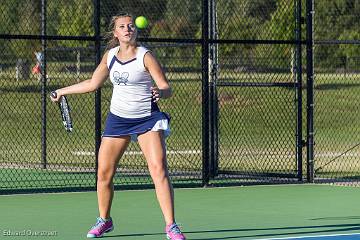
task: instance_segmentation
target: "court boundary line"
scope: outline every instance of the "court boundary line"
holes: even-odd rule
[[[202,150],[168,150],[165,152],[169,155],[176,154],[201,154],[202,152]],[[95,152],[93,151],[88,151],[79,150],[75,151],[71,151],[72,155],[79,156],[95,156]],[[123,154],[126,155],[143,155],[142,151],[127,151]]]
[[[360,235],[360,233],[347,233],[349,234],[343,233],[345,234],[338,234],[320,235],[316,235],[302,236],[292,237],[274,238],[264,238],[254,239],[257,240],[281,240],[294,239],[311,238],[315,238],[332,237],[350,236],[356,235]]]
[[[167,150],[167,154],[201,154],[203,150],[195,149],[191,149],[187,150]],[[71,151],[71,154],[77,156],[94,156],[95,152],[93,151],[79,150],[78,150]],[[317,154],[316,155],[316,156],[321,157],[333,157],[341,154],[341,152],[333,152],[327,151],[329,152],[321,152]],[[142,155],[142,151],[127,151],[123,154],[126,155]],[[357,153],[347,153],[342,156],[352,157],[356,157],[360,156],[360,153],[356,152]],[[287,155],[281,154],[277,154],[277,152],[273,153],[269,154],[272,155],[276,157],[281,156],[289,156]]]
[[[289,183],[286,183],[282,184],[264,184],[243,186],[243,185],[234,186],[230,186],[208,187],[186,187],[174,188],[175,192],[177,190],[206,190],[219,189],[238,188],[242,188],[263,187],[278,187],[299,186],[318,186],[344,188],[354,188],[354,186],[346,186],[329,184],[315,183],[295,183],[287,184]],[[0,198],[4,196],[12,196],[17,195],[15,196],[25,195],[25,196],[29,195],[50,194],[78,194],[95,192],[96,194],[96,190],[90,190],[88,191],[77,191],[55,192],[45,192],[23,193],[1,194],[0,193]],[[135,192],[150,191],[155,189],[124,189],[122,190],[115,190],[116,193],[116,191],[127,192]],[[269,239],[254,239],[257,240],[271,240]]]

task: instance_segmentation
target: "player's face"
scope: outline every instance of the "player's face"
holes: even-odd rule
[[[120,42],[134,42],[136,38],[137,34],[136,28],[134,24],[133,19],[130,17],[119,17],[115,22],[114,36],[119,39]]]

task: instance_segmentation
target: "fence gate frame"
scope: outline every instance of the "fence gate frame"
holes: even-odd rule
[[[256,87],[295,87],[296,111],[295,149],[296,167],[297,173],[295,177],[299,182],[303,182],[303,148],[306,147],[307,158],[306,159],[306,182],[314,182],[314,163],[313,159],[314,135],[313,122],[314,100],[313,87],[314,83],[313,58],[313,24],[314,4],[313,0],[306,0],[306,19],[302,15],[302,0],[294,0],[294,7],[295,25],[294,40],[224,40],[218,39],[216,0],[204,0],[203,10],[202,61],[203,93],[203,186],[209,185],[209,179],[214,179],[222,171],[219,171],[219,155],[218,151],[219,147],[219,123],[218,118],[219,116],[218,87],[230,86],[233,87],[246,87],[246,83],[218,83],[218,45],[223,43],[244,44],[292,44],[295,49],[293,70],[295,75],[295,82],[291,83],[257,83]],[[303,71],[302,54],[303,46],[306,46],[306,89],[307,93],[306,110],[306,140],[303,139],[303,130],[302,126],[303,120],[303,97],[302,93],[303,87]],[[302,25],[306,23],[306,39],[302,41]]]

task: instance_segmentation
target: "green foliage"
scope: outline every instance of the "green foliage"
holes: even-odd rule
[[[149,25],[150,30],[154,24],[161,19],[163,19],[166,12],[166,5],[168,0],[124,0],[120,1],[108,0],[101,0],[101,24],[102,34],[109,31],[108,26],[110,22],[112,16],[116,15],[120,12],[126,12],[131,14],[135,17],[142,15],[146,17],[149,21],[150,27]],[[141,32],[141,37],[149,37],[149,31],[147,30]]]
[[[201,1],[187,0],[182,1],[174,0],[167,0],[166,10],[167,10],[164,16],[165,25],[168,25],[167,30],[169,31],[167,34],[168,37],[177,38],[181,38],[185,37],[189,38],[193,38],[201,27],[202,13],[201,7],[202,7]]]
[[[59,15],[57,16],[59,20],[57,27],[57,32],[59,35],[82,36],[90,36],[94,35],[93,17],[94,9],[94,4],[89,4],[89,0],[69,0],[67,4],[62,4],[58,9]],[[61,41],[61,46],[72,47],[86,46],[90,44],[86,42]]]
[[[315,1],[315,7],[316,11],[315,16],[315,40],[360,40],[360,2],[356,0],[336,0],[326,1],[322,1]],[[315,53],[318,57],[318,61],[316,63],[318,67],[329,68],[344,68],[346,64],[346,59],[359,56],[360,52],[358,45],[344,44],[346,45],[333,45],[330,47],[326,45],[321,45],[315,48]]]
[[[228,1],[219,1],[217,7],[217,11],[219,39],[244,39],[249,40],[261,38],[261,31],[262,27],[267,20],[269,20],[271,14],[275,9],[275,0],[262,0],[252,1],[248,0],[240,2],[236,0],[230,0]],[[235,56],[239,59],[243,59],[253,55],[254,53],[254,45],[236,45],[223,45],[219,47],[220,55],[230,57]]]
[[[216,0],[219,39],[241,39],[245,40],[262,39],[290,40],[294,38],[295,19],[294,12],[294,0]],[[101,0],[101,23],[102,35],[106,30],[111,17],[121,11],[131,12],[134,16],[143,15],[149,19],[150,24],[149,28],[141,32],[141,37],[199,39],[202,34],[202,0],[124,0],[120,1],[106,0]],[[315,40],[360,40],[360,0],[316,0],[315,5]],[[87,0],[70,0],[56,1],[47,1],[47,34],[51,35],[82,36],[92,36],[94,32],[93,20],[94,8],[93,1]],[[7,34],[24,34],[37,35],[41,33],[41,0],[1,0],[0,33]],[[337,68],[344,67],[344,59],[354,59],[360,55],[358,45],[344,44],[342,45],[317,45],[315,49],[317,67]],[[234,56],[239,59],[256,57],[263,58],[267,57],[269,53],[251,44],[226,44],[219,47],[220,54],[230,58]],[[33,58],[32,51],[40,49],[41,41],[15,40],[17,41],[5,41],[0,47],[1,52],[9,52],[19,58]],[[92,42],[70,41],[48,41],[48,47],[62,46],[67,47],[87,47]],[[281,64],[287,64],[291,49],[279,45],[272,47],[272,54],[285,60]],[[189,53],[177,47],[166,52],[167,59]],[[301,16],[305,17],[305,0],[302,0],[303,11]],[[305,23],[302,27],[303,40],[305,37]],[[194,64],[199,64],[198,60],[194,60]]]
[[[271,39],[280,40],[294,40],[295,21],[294,6],[294,1],[282,0],[277,0],[276,6],[276,10],[271,15],[271,17],[266,23],[262,29],[263,30],[262,34],[264,37],[266,36]]]
[[[201,1],[187,0],[182,1],[174,0],[168,0],[166,6],[166,11],[163,18],[156,21],[150,31],[150,36],[156,38],[184,38],[186,39],[199,38],[199,32],[201,35],[201,19],[202,21],[201,8],[202,6]],[[169,66],[174,65],[184,67],[200,67],[201,61],[199,57],[197,58],[193,56],[201,56],[198,54],[193,52],[193,48],[172,47],[174,48],[168,48],[163,54],[162,59],[162,63]],[[183,56],[188,56],[188,60],[179,59]]]
[[[261,39],[284,40],[295,40],[295,10],[294,1],[282,0],[276,0],[276,10],[271,13],[270,16],[264,24],[260,35]],[[269,63],[275,65],[267,67],[289,68],[290,69],[292,58],[291,59],[293,49],[292,46],[279,44],[277,45],[273,45],[268,47],[269,51],[264,51],[264,46],[259,45],[255,48],[257,49],[256,53],[260,59],[273,59]]]
[[[1,18],[2,20],[0,26],[0,32],[7,34],[29,34],[31,35],[40,33],[40,14],[38,14],[40,10],[40,6],[39,1],[35,0],[22,1],[18,1],[4,0],[1,4],[2,14]],[[28,59],[28,60],[32,58],[32,52],[34,48],[34,41],[23,41],[18,40],[16,41],[6,41],[2,47],[18,58]]]

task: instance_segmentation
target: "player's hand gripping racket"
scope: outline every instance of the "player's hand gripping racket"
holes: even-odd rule
[[[59,103],[58,103],[62,119],[65,130],[69,132],[72,132],[73,128],[72,124],[71,113],[70,107],[68,102],[66,96],[61,96]],[[51,95],[53,98],[57,98],[57,94],[54,90],[53,92],[52,90]]]

